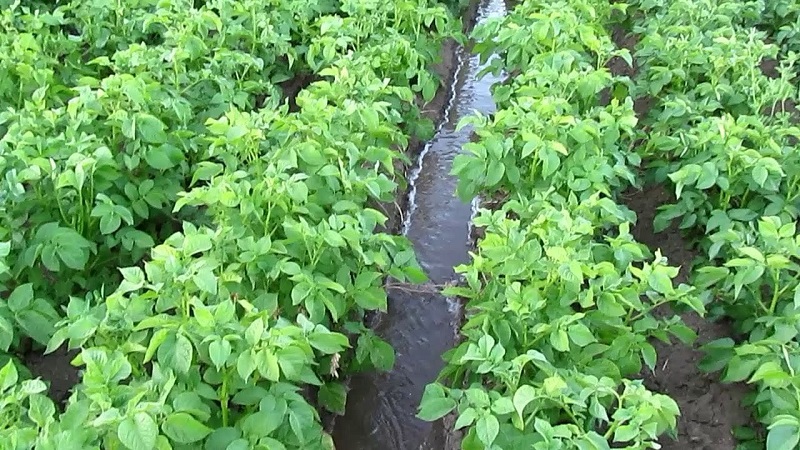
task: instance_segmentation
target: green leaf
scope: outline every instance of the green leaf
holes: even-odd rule
[[[660,266],[654,266],[651,272],[648,276],[648,285],[658,293],[667,294],[671,293],[673,289],[672,281],[666,267]]]
[[[183,412],[177,412],[169,415],[162,425],[162,432],[175,442],[183,444],[189,444],[200,441],[210,434],[212,430],[198,421],[192,416]]]
[[[151,416],[144,412],[138,412],[132,417],[127,417],[118,425],[117,432],[118,437],[125,447],[130,450],[148,450],[155,449],[158,432],[158,428],[155,422]]]
[[[261,340],[265,329],[265,325],[263,319],[259,317],[251,323],[245,331],[245,338],[248,344],[254,346],[258,344]]]
[[[644,341],[641,345],[641,349],[640,351],[645,363],[650,369],[652,371],[654,370],[657,360],[657,356],[655,348],[650,344]]]
[[[28,417],[38,425],[43,428],[47,427],[47,423],[52,419],[56,411],[55,406],[49,398],[43,395],[32,395],[29,399]]]
[[[141,113],[136,116],[136,127],[142,140],[147,143],[159,144],[165,142],[167,139],[167,135],[165,131],[166,126],[161,120],[154,116],[146,113]]]
[[[205,234],[190,234],[185,237],[181,247],[185,256],[190,256],[207,251],[212,249],[213,245],[211,237]]]
[[[251,375],[256,369],[256,363],[253,357],[252,351],[246,351],[241,353],[237,359],[237,372],[243,380],[247,381]]]
[[[367,310],[372,310],[387,311],[387,294],[381,287],[372,287],[361,291],[360,291],[355,294],[356,303],[361,307]]]
[[[152,146],[147,149],[144,155],[144,158],[148,165],[153,168],[159,170],[166,170],[176,166],[178,164],[184,159],[184,156],[180,149],[174,146],[167,144],[157,146]]]
[[[280,376],[280,370],[278,358],[271,349],[264,349],[257,355],[259,356],[257,365],[260,375],[270,381],[277,382]]]
[[[696,184],[696,187],[701,190],[709,189],[716,184],[716,181],[719,175],[719,171],[713,162],[707,162],[702,165],[702,170]]]
[[[569,344],[569,338],[568,334],[565,330],[561,329],[556,329],[551,332],[550,337],[550,342],[554,349],[561,352],[568,352],[570,347]]]
[[[751,376],[758,366],[760,361],[759,358],[755,358],[751,357],[746,359],[738,355],[734,355],[727,364],[724,375],[721,380],[724,382],[738,382],[746,380],[747,378]]]
[[[16,367],[13,361],[9,360],[6,364],[0,371],[0,392],[3,392],[17,384],[18,378],[18,372]]]
[[[773,387],[780,387],[789,381],[789,376],[777,362],[770,361],[761,365],[756,371],[747,383],[752,383],[761,381],[768,386]]]
[[[283,443],[272,438],[266,437],[261,440],[261,443],[266,446],[266,450],[287,450]],[[235,450],[233,449],[227,449],[230,450]]]
[[[752,176],[755,182],[761,187],[763,187],[769,175],[768,170],[762,165],[756,165],[752,171]]]
[[[219,371],[225,364],[228,358],[231,354],[231,346],[229,341],[222,339],[215,339],[209,346],[209,356],[212,362]]]
[[[639,435],[639,431],[636,426],[630,425],[622,425],[615,430],[613,440],[615,442],[628,442],[633,440]]]
[[[305,282],[300,282],[294,286],[291,292],[291,296],[293,305],[299,305],[312,291],[313,287],[309,283]]]
[[[434,398],[426,398],[423,396],[419,412],[416,417],[422,420],[430,422],[435,421],[443,417],[455,409],[457,405],[455,400],[446,397]]]
[[[52,318],[45,315],[41,312],[37,310],[30,309],[19,312],[15,317],[19,326],[25,333],[38,343],[42,345],[47,345],[49,341],[55,332],[54,322]]]
[[[171,368],[179,373],[187,373],[191,366],[193,355],[193,347],[190,341],[182,334],[168,337],[164,343],[158,347],[158,358],[161,363]]]
[[[68,267],[74,270],[83,270],[88,262],[90,255],[89,250],[84,246],[77,244],[73,244],[69,241],[60,242],[58,247],[56,248],[56,252],[63,263]]]
[[[347,391],[343,383],[336,382],[329,382],[320,387],[318,398],[320,404],[330,411],[340,415],[344,415],[346,402]]]
[[[109,213],[102,215],[100,219],[99,226],[101,233],[105,235],[110,234],[118,230],[121,225],[121,218],[117,215],[110,211]],[[61,252],[59,250],[59,256],[61,256]]]
[[[371,339],[371,347],[369,352],[372,365],[377,369],[383,371],[390,371],[394,365],[395,361],[395,353],[390,344],[378,338]]]
[[[12,324],[4,317],[0,315],[0,351],[7,352],[13,342],[14,332]]]
[[[524,410],[526,406],[536,398],[536,390],[531,386],[527,385],[523,385],[518,388],[513,397],[512,402],[516,411],[519,416],[522,416]]]
[[[28,283],[17,286],[8,298],[7,303],[9,309],[13,312],[18,312],[29,307],[34,296],[33,287],[33,283]]]
[[[502,179],[505,172],[505,167],[501,161],[493,160],[489,165],[487,170],[485,186],[488,187],[493,187],[499,183]]]
[[[214,295],[217,293],[218,280],[211,269],[205,268],[199,270],[191,279],[200,290],[209,294]]]
[[[470,407],[463,411],[459,416],[453,428],[456,430],[472,425],[477,418],[477,412],[474,408]]]
[[[584,347],[592,343],[596,342],[596,338],[591,332],[588,327],[581,323],[577,323],[572,325],[568,327],[568,334],[573,343],[580,347]]]
[[[797,426],[792,425],[780,425],[774,427],[769,430],[766,443],[766,450],[791,450],[795,449],[800,441],[800,433]]]
[[[237,428],[229,427],[222,427],[214,430],[208,437],[205,443],[204,450],[224,450],[228,449],[229,445],[241,437],[241,433]]]
[[[487,415],[478,419],[476,426],[476,432],[480,440],[486,447],[491,448],[499,433],[499,420],[493,415]]]
[[[315,331],[308,336],[308,341],[311,346],[325,354],[331,354],[338,353],[349,347],[349,342],[346,336],[339,333],[334,333],[325,331],[321,332]]]

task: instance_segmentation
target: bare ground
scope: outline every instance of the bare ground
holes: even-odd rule
[[[70,364],[71,360],[77,355],[76,351],[68,352],[64,346],[49,354],[44,355],[39,351],[33,351],[27,354],[24,361],[26,366],[31,372],[34,378],[39,377],[49,385],[49,397],[58,404],[64,404],[71,394],[72,389],[79,381],[79,369]]]

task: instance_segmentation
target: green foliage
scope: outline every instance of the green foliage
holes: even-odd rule
[[[0,22],[0,173],[3,185],[0,200],[0,351],[6,363],[28,337],[49,353],[63,346],[79,351],[72,363],[82,369],[81,380],[60,412],[44,395],[46,386],[9,362],[0,374],[0,449],[331,449],[333,444],[320,423],[319,407],[343,415],[347,394],[342,377],[356,370],[391,370],[394,350],[362,324],[366,312],[387,309],[384,278],[415,282],[426,280],[407,239],[382,232],[388,218],[373,205],[393,199],[404,181],[397,169],[411,138],[424,138],[431,127],[418,108],[435,94],[440,85],[432,70],[445,38],[462,36],[447,7],[428,0],[313,2],[289,0],[132,0],[118,2],[3,3]],[[302,90],[290,99],[282,89],[298,84]]]
[[[443,356],[447,364],[436,383],[427,386],[418,417],[431,421],[451,413],[457,414],[456,427],[465,431],[462,449],[653,448],[664,433],[674,433],[679,412],[674,399],[650,391],[639,381],[632,381],[643,369],[656,370],[658,356],[650,340],[693,342],[695,335],[678,317],[657,318],[652,311],[666,303],[703,314],[706,309],[692,286],[674,284],[678,269],[634,240],[630,232],[636,214],[614,201],[623,189],[640,184],[636,174],[641,159],[635,148],[637,119],[634,113],[630,79],[612,75],[603,64],[615,56],[631,62],[628,51],[615,49],[607,30],[614,15],[625,10],[624,5],[575,0],[552,3],[531,0],[522,2],[505,18],[488,21],[475,29],[476,49],[486,61],[493,52],[497,54],[487,71],[514,73],[510,80],[493,88],[498,111],[490,117],[478,115],[463,121],[474,126],[478,140],[465,146],[466,152],[454,161],[453,173],[459,177],[459,194],[464,200],[477,196],[493,199],[492,210],[481,209],[473,223],[484,232],[470,263],[456,268],[464,277],[464,285],[449,288],[443,293],[464,299],[468,316],[462,328],[463,342]],[[602,92],[612,92],[608,101],[600,101]]]

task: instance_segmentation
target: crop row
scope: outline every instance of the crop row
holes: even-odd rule
[[[714,317],[725,316],[732,320],[738,336],[707,343],[702,368],[709,371],[722,370],[723,382],[747,381],[757,387],[747,400],[758,420],[768,428],[766,443],[768,450],[796,448],[800,439],[800,385],[796,376],[800,367],[797,319],[800,308],[800,241],[795,227],[800,210],[800,154],[795,147],[800,137],[795,106],[798,99],[795,58],[791,52],[798,40],[774,14],[796,20],[796,12],[785,9],[791,2],[757,2],[680,0],[672,2],[638,2],[630,12],[636,32],[642,36],[635,51],[641,70],[636,83],[642,94],[654,96],[653,108],[647,119],[641,155],[649,161],[648,170],[652,179],[675,189],[675,202],[663,206],[655,221],[658,229],[676,220],[700,251],[692,271],[691,281]],[[763,448],[752,431],[738,436],[756,448]],[[754,27],[769,24],[763,32]]]
[[[721,370],[723,382],[749,381],[757,387],[747,401],[768,431],[766,445],[769,450],[796,448],[800,439],[800,397],[797,313],[800,308],[800,243],[796,231],[800,191],[797,144],[795,66],[792,2],[747,2],[716,0],[643,1],[626,4],[576,0],[551,3],[524,1],[506,18],[475,29],[476,49],[485,57],[498,54],[489,70],[509,72],[510,80],[495,87],[496,115],[470,118],[479,137],[453,165],[460,179],[459,194],[466,200],[476,195],[492,199],[493,211],[482,210],[474,222],[486,232],[470,264],[458,268],[468,284],[445,292],[467,299],[469,312],[462,330],[465,342],[445,356],[448,364],[437,383],[428,386],[419,416],[430,421],[457,409],[457,428],[468,428],[463,448],[629,448],[651,448],[660,433],[673,429],[678,408],[670,398],[651,393],[627,377],[638,375],[643,360],[652,370],[657,356],[648,339],[667,340],[669,333],[688,343],[695,337],[677,318],[659,321],[649,314],[655,306],[671,303],[675,311],[693,310],[733,320],[738,335],[705,344],[704,370]],[[635,215],[614,201],[624,188],[641,184],[636,169],[644,159],[644,182],[672,186],[676,200],[660,207],[654,222],[657,231],[676,221],[701,253],[693,265],[690,285],[672,285],[678,269],[667,266],[657,251],[655,258],[628,233]],[[639,36],[633,49],[616,49],[606,31],[613,25],[629,29]],[[605,65],[615,55],[637,68],[634,79],[610,74]],[[755,431],[739,430],[737,437],[747,446],[760,449]],[[637,121],[632,101],[650,106]]]
[[[146,0],[26,6],[17,1],[0,12],[0,169],[4,185],[0,197],[0,289],[8,297],[0,306],[0,351],[5,352],[0,377],[0,449],[244,449],[332,449],[331,438],[324,433],[315,404],[342,414],[347,394],[340,375],[365,368],[389,369],[394,359],[392,348],[363,326],[364,313],[387,308],[383,278],[425,280],[407,239],[380,231],[388,217],[369,205],[392,200],[403,179],[397,169],[412,136],[423,138],[431,126],[418,112],[418,96],[429,101],[440,85],[431,71],[444,39],[459,34],[446,6],[424,0],[406,0],[386,3],[241,0]],[[46,395],[45,382],[30,379],[21,358],[27,340],[35,347],[80,349],[72,363],[82,368],[80,381],[61,411]]]
[[[637,377],[645,365],[653,371],[658,356],[649,339],[692,341],[696,336],[678,317],[658,318],[652,312],[666,303],[704,313],[704,306],[693,287],[673,283],[679,269],[668,265],[662,255],[637,242],[630,233],[636,215],[616,199],[625,188],[638,185],[637,168],[642,161],[635,145],[638,135],[630,79],[610,73],[605,64],[616,56],[632,63],[630,51],[615,47],[608,32],[612,21],[624,15],[624,5],[600,0],[522,1],[507,17],[487,22],[475,29],[476,49],[484,59],[497,55],[487,70],[511,74],[506,82],[493,87],[498,110],[494,115],[469,118],[478,137],[454,163],[453,173],[460,177],[459,194],[466,200],[478,195],[498,206],[480,211],[474,222],[484,233],[470,263],[456,269],[465,276],[466,284],[444,292],[465,299],[468,313],[461,331],[464,341],[445,355],[446,365],[438,382],[427,387],[418,416],[431,421],[456,410],[456,429],[466,428],[463,449],[567,448],[590,449],[628,448],[633,449],[656,448],[658,436],[675,430],[678,407],[673,398],[649,391]]]

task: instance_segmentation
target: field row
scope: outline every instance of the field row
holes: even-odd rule
[[[232,0],[111,2],[13,3],[0,12],[0,168],[4,185],[0,194],[0,289],[6,299],[0,306],[0,449],[313,449],[331,449],[333,444],[321,425],[319,409],[342,414],[347,396],[342,378],[356,370],[391,368],[393,349],[363,325],[365,312],[386,309],[385,277],[416,281],[426,279],[407,240],[384,231],[387,219],[374,205],[393,200],[404,183],[401,170],[410,138],[429,138],[432,124],[422,118],[418,105],[430,100],[441,86],[432,70],[444,40],[461,34],[451,6],[425,0],[379,3]],[[47,397],[47,385],[29,374],[24,359],[45,349],[45,354],[64,347],[77,350],[73,364],[81,368],[80,380],[62,406]]]
[[[466,430],[463,449],[518,448],[653,449],[662,433],[674,433],[679,410],[675,400],[647,389],[639,379],[644,364],[652,371],[659,360],[651,340],[693,342],[696,334],[677,317],[653,313],[666,307],[679,314],[689,311],[733,320],[737,335],[706,344],[703,370],[722,370],[722,382],[747,381],[757,388],[748,400],[756,418],[768,428],[767,449],[794,449],[800,438],[797,321],[800,295],[797,234],[799,158],[794,146],[800,136],[793,114],[797,93],[793,50],[799,41],[789,30],[797,15],[775,5],[725,0],[613,3],[601,0],[523,1],[505,18],[491,21],[475,29],[476,49],[485,58],[497,54],[490,70],[511,74],[506,82],[494,87],[497,114],[469,118],[479,137],[454,164],[461,197],[492,199],[493,208],[482,210],[473,223],[484,231],[471,263],[458,268],[467,282],[444,293],[465,298],[468,310],[461,344],[446,355],[447,365],[437,383],[428,385],[419,416],[431,421],[456,410],[456,428]],[[657,248],[654,254],[630,235],[637,216],[624,204],[623,191],[656,183],[675,191],[675,200],[660,207],[654,223],[658,231],[675,221],[702,255],[692,264],[689,284],[675,284],[678,268],[669,266]],[[635,38],[630,48],[616,46],[610,35],[613,29],[628,30]],[[746,447],[763,448],[763,438],[754,430],[737,436]],[[622,59],[629,69],[612,71],[607,68]]]

